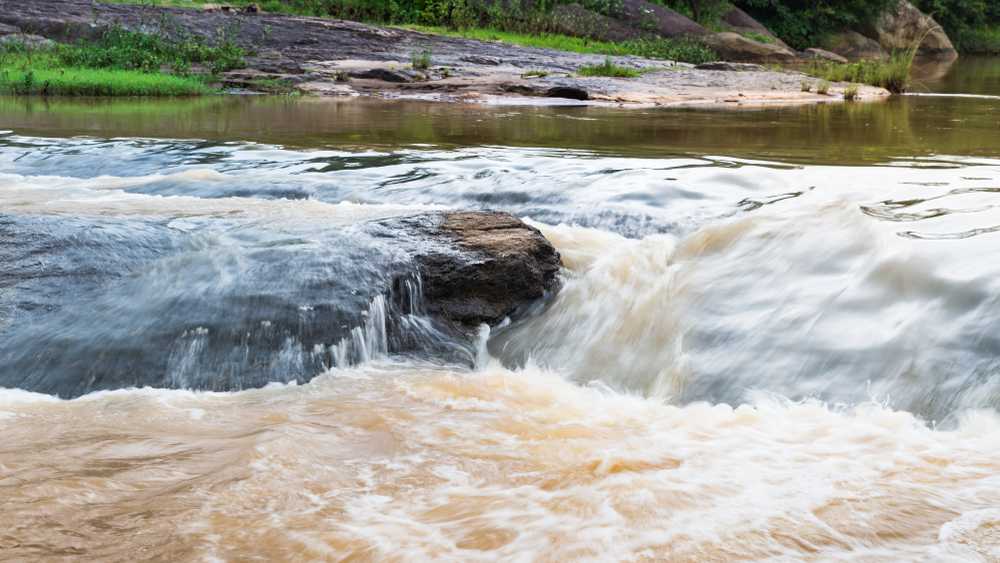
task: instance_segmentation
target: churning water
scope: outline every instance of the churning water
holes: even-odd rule
[[[1000,561],[1000,163],[986,146],[952,155],[905,154],[759,160],[737,149],[659,157],[643,150],[558,149],[469,143],[465,146],[291,148],[261,143],[28,135],[16,130],[0,137],[0,513],[0,559],[337,560]],[[467,344],[420,315],[419,278],[402,291],[389,287],[423,241],[394,237],[393,219],[431,209],[506,209],[539,227],[563,255],[563,289],[532,316]],[[557,110],[548,119],[601,124],[601,117]]]

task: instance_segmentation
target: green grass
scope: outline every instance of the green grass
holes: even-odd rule
[[[74,68],[47,68],[30,63],[11,68],[6,67],[0,73],[0,94],[15,95],[88,96],[186,96],[208,94],[214,91],[203,82],[194,78],[160,74],[154,74],[131,70],[117,70]]]
[[[775,40],[773,37],[763,33],[752,31],[748,31],[740,34],[744,37],[763,44],[774,44]]]
[[[859,87],[855,84],[850,84],[843,92],[843,96],[844,100],[849,102],[857,100],[859,97]]]
[[[229,38],[229,34],[221,30],[214,42],[210,43],[200,38],[178,33],[172,34],[176,39],[167,40],[164,36],[133,32],[117,26],[107,30],[94,40],[72,44],[59,44],[43,50],[33,50],[17,43],[0,46],[0,93],[21,95],[86,96],[185,96],[207,94],[215,91],[206,84],[210,77],[203,72],[214,74],[242,66],[246,52]],[[192,72],[195,64],[205,69],[200,75]]]
[[[704,44],[691,39],[639,39],[621,42],[607,42],[551,33],[520,33],[488,28],[472,28],[457,30],[437,26],[403,25],[402,28],[428,33],[484,41],[498,41],[520,46],[542,48],[579,53],[623,56],[631,55],[655,59],[694,63],[700,63],[718,60],[717,54]]]
[[[609,57],[602,64],[585,66],[578,69],[578,74],[582,76],[599,77],[633,78],[639,76],[643,73],[639,70],[614,64]]]
[[[432,63],[432,54],[430,50],[424,50],[420,52],[415,52],[411,54],[411,65],[414,70],[425,70],[429,69]]]
[[[840,64],[827,62],[823,63],[815,63],[806,68],[806,73],[828,81],[861,83],[884,88],[893,93],[900,93],[905,92],[909,85],[909,73],[916,51],[912,49],[907,51],[894,53],[888,61],[861,61],[853,63]]]

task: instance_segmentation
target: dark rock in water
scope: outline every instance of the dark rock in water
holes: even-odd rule
[[[551,88],[546,91],[545,96],[549,97],[570,99],[584,101],[589,100],[589,93],[585,90],[581,88],[570,86],[557,86]]]
[[[695,66],[695,69],[700,70],[725,71],[733,72],[756,71],[764,71],[763,67],[759,65],[750,63],[738,63],[722,61],[713,61],[715,62],[702,63]]]
[[[0,214],[0,386],[74,397],[96,390],[146,386],[222,390],[258,387],[270,382],[305,381],[333,366],[343,366],[390,354],[407,354],[450,363],[471,364],[475,358],[474,327],[515,315],[557,288],[558,254],[537,230],[504,213],[434,213],[335,227],[314,223],[271,228],[238,220],[203,218],[169,222],[142,219],[45,217]]]
[[[406,73],[400,71],[396,71],[383,68],[374,68],[370,70],[350,72],[349,74],[352,78],[365,79],[371,79],[394,83],[405,83],[413,81],[413,77]]]
[[[483,324],[495,325],[535,301],[557,290],[559,285],[560,255],[539,231],[507,213],[497,212],[457,212],[443,214],[439,223],[426,232],[429,237],[442,238],[457,246],[462,252],[433,252],[421,254],[415,257],[420,269],[426,309],[452,322],[468,326]]]

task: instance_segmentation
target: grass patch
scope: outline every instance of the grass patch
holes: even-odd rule
[[[11,95],[92,96],[187,96],[208,94],[214,92],[202,81],[194,78],[160,74],[152,74],[139,71],[121,70],[66,68],[47,68],[21,60],[19,65],[13,68],[5,68],[0,74],[0,94]]]
[[[811,64],[806,70],[807,74],[829,81],[842,82],[856,82],[884,88],[893,93],[900,93],[905,92],[909,85],[909,78],[910,70],[915,54],[915,49],[894,53],[888,61],[864,61],[842,64],[828,62]]]
[[[500,41],[514,45],[590,54],[599,54],[619,56],[633,55],[648,58],[692,63],[696,64],[719,59],[713,50],[701,43],[691,39],[639,39],[622,42],[606,42],[577,37],[548,33],[539,33],[535,34],[511,32],[488,28],[472,28],[457,30],[434,26],[406,25],[402,28],[423,32],[482,41]]]
[[[173,75],[134,69],[69,67],[62,57],[63,50],[58,48],[44,51],[27,51],[15,44],[0,49],[0,93],[10,95],[93,96],[187,96],[208,94],[214,92],[201,77]]]
[[[420,52],[415,52],[411,54],[411,65],[414,70],[426,70],[430,68],[431,64],[431,50],[424,50]]]
[[[548,76],[549,72],[542,70],[530,70],[523,73],[521,75],[522,78],[543,78]]]
[[[811,92],[813,87],[813,84],[809,81],[802,80],[800,84],[800,88],[802,92]]]
[[[819,83],[816,89],[816,93],[820,95],[827,95],[831,86],[829,81],[824,80]]]
[[[845,101],[850,102],[857,100],[859,97],[859,87],[855,84],[850,84],[843,92],[843,97]]]
[[[748,39],[764,44],[774,44],[775,40],[773,37],[766,34],[754,31],[747,31],[740,34]]]
[[[221,32],[215,43],[210,44],[199,38],[186,36],[176,39],[130,31],[120,27],[112,27],[95,40],[68,45],[60,44],[41,50],[33,50],[15,43],[0,47],[0,92],[7,94],[28,95],[101,96],[183,96],[207,94],[215,91],[207,85],[208,77],[192,73],[193,65],[200,65],[213,74],[242,66],[245,51]]]
[[[590,65],[581,67],[577,72],[580,76],[601,77],[635,78],[639,76],[643,73],[639,70],[614,64],[609,56],[604,62],[598,65]]]
[[[210,44],[199,36],[185,35],[171,40],[162,36],[131,31],[115,25],[107,30],[96,41],[67,45],[59,45],[53,51],[64,66],[92,68],[131,69],[154,72],[166,67],[178,74],[187,74],[195,64],[206,66],[213,74],[242,67],[247,52],[233,41],[231,31],[220,29],[215,42]]]

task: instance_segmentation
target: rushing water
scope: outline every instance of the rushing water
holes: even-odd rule
[[[728,560],[1000,561],[1000,102],[989,99],[912,97],[876,104],[726,112],[505,108],[272,99],[102,103],[0,100],[0,336],[0,559],[177,560]],[[395,218],[431,209],[506,209],[536,224],[562,253],[564,289],[539,312],[475,344],[456,339],[420,315],[419,285],[412,279],[400,305],[385,297],[421,241],[397,237]],[[936,92],[970,81],[947,75],[926,82]],[[983,79],[976,94],[988,94],[997,82]]]

